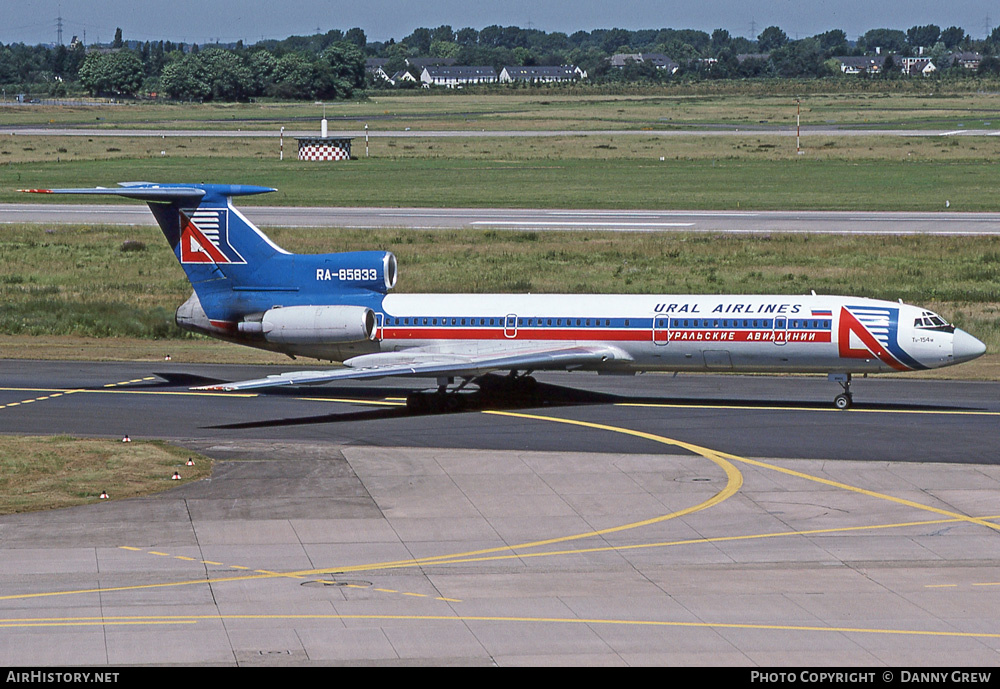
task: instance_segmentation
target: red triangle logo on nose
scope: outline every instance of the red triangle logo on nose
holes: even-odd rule
[[[871,333],[846,307],[842,307],[839,322],[838,338],[839,354],[841,358],[870,359],[873,355],[884,363],[897,370],[905,371],[910,369],[895,358]],[[864,348],[852,346],[852,336],[863,344]]]

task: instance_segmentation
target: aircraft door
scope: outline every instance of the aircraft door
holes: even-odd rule
[[[652,338],[654,345],[660,346],[667,345],[670,339],[670,317],[654,313],[653,319]]]
[[[773,340],[776,345],[784,345],[787,341],[787,327],[788,323],[786,317],[775,317],[773,324]]]
[[[508,314],[505,319],[504,324],[504,334],[506,338],[511,339],[516,338],[517,332],[517,316],[514,314]]]

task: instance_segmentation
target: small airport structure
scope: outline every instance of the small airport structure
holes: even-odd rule
[[[321,123],[321,132],[319,137],[305,137],[297,138],[298,146],[298,161],[334,161],[351,159],[351,146],[353,139],[348,137],[328,137],[328,122],[325,116]]]

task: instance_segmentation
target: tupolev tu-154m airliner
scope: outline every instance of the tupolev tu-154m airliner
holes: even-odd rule
[[[228,391],[398,376],[434,378],[439,386],[438,393],[412,393],[407,406],[420,410],[450,410],[462,405],[459,393],[469,382],[484,386],[490,373],[509,372],[504,384],[514,390],[531,386],[533,371],[580,370],[610,374],[693,371],[824,373],[843,388],[833,402],[842,410],[852,405],[852,374],[931,369],[973,360],[986,352],[984,343],[924,308],[901,303],[849,296],[771,295],[389,294],[397,279],[397,261],[391,252],[371,251],[296,256],[279,247],[232,205],[232,198],[275,191],[267,187],[208,184],[157,184],[132,181],[117,188],[24,190],[37,193],[113,195],[146,201],[193,287],[193,295],[175,312],[179,327],[237,343],[287,354],[343,362],[339,368],[291,372],[201,388]]]

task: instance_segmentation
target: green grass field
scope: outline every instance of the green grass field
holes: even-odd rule
[[[18,188],[112,185],[118,181],[147,180],[162,182],[216,181],[277,187],[278,193],[245,200],[245,205],[417,206],[668,209],[725,209],[913,211],[991,211],[997,208],[996,191],[1000,186],[1000,169],[988,159],[963,157],[947,149],[935,160],[901,154],[898,159],[864,160],[807,156],[789,160],[755,159],[753,152],[761,145],[753,142],[750,154],[715,158],[674,156],[661,161],[657,153],[669,154],[668,145],[653,148],[645,158],[518,158],[483,159],[440,157],[377,157],[321,167],[297,161],[281,163],[263,158],[135,158],[95,161],[26,163],[0,167],[0,203],[67,202],[66,197],[25,197]],[[965,140],[957,147],[974,145]]]
[[[743,126],[763,124],[795,125],[797,108],[803,125],[832,125],[853,127],[974,128],[1000,124],[1000,81],[970,79],[959,81],[918,80],[895,83],[837,80],[726,82],[639,87],[571,88],[561,87],[513,88],[444,92],[374,92],[355,100],[326,103],[173,104],[159,103],[128,103],[103,107],[49,106],[6,106],[2,111],[5,125],[67,125],[103,128],[191,128],[296,129],[316,127],[324,112],[334,128],[360,128],[365,122],[374,130],[467,129],[664,129],[721,124]]]
[[[245,203],[314,205],[519,206],[583,208],[934,210],[994,211],[1000,136],[802,136],[803,155],[796,155],[795,138],[752,131],[761,125],[793,131],[799,99],[803,124],[847,128],[1000,129],[1000,85],[975,81],[858,84],[857,92],[844,92],[850,81],[830,82],[775,82],[780,95],[768,95],[758,83],[663,87],[619,95],[598,90],[516,89],[497,92],[373,94],[368,98],[327,104],[128,104],[100,107],[8,106],[1,109],[5,124],[98,128],[267,130],[276,134],[279,128],[318,130],[324,108],[333,128],[361,129],[367,123],[373,132],[400,134],[371,140],[370,157],[365,157],[362,140],[355,140],[355,160],[348,164],[303,163],[294,159],[294,139],[287,139],[285,161],[278,161],[278,141],[273,138],[178,138],[94,136],[0,136],[0,202],[25,201],[16,188],[108,184],[126,180],[242,182],[277,187],[279,193]],[[520,138],[416,137],[410,135],[429,130],[579,130],[578,136]],[[717,126],[745,128],[723,136],[659,136],[652,131]],[[629,130],[629,135],[584,135],[602,129]]]
[[[300,254],[377,248],[394,251],[400,262],[399,292],[676,293],[804,293],[849,294],[917,303],[933,308],[986,341],[993,348],[1000,347],[1000,238],[819,236],[784,234],[753,236],[641,233],[375,230],[298,228],[269,230],[269,235],[284,248]],[[175,339],[185,335],[172,324],[174,310],[192,291],[157,228],[131,227],[8,225],[0,236],[0,332],[10,335],[112,337]],[[141,250],[122,250],[127,242],[143,244]]]

